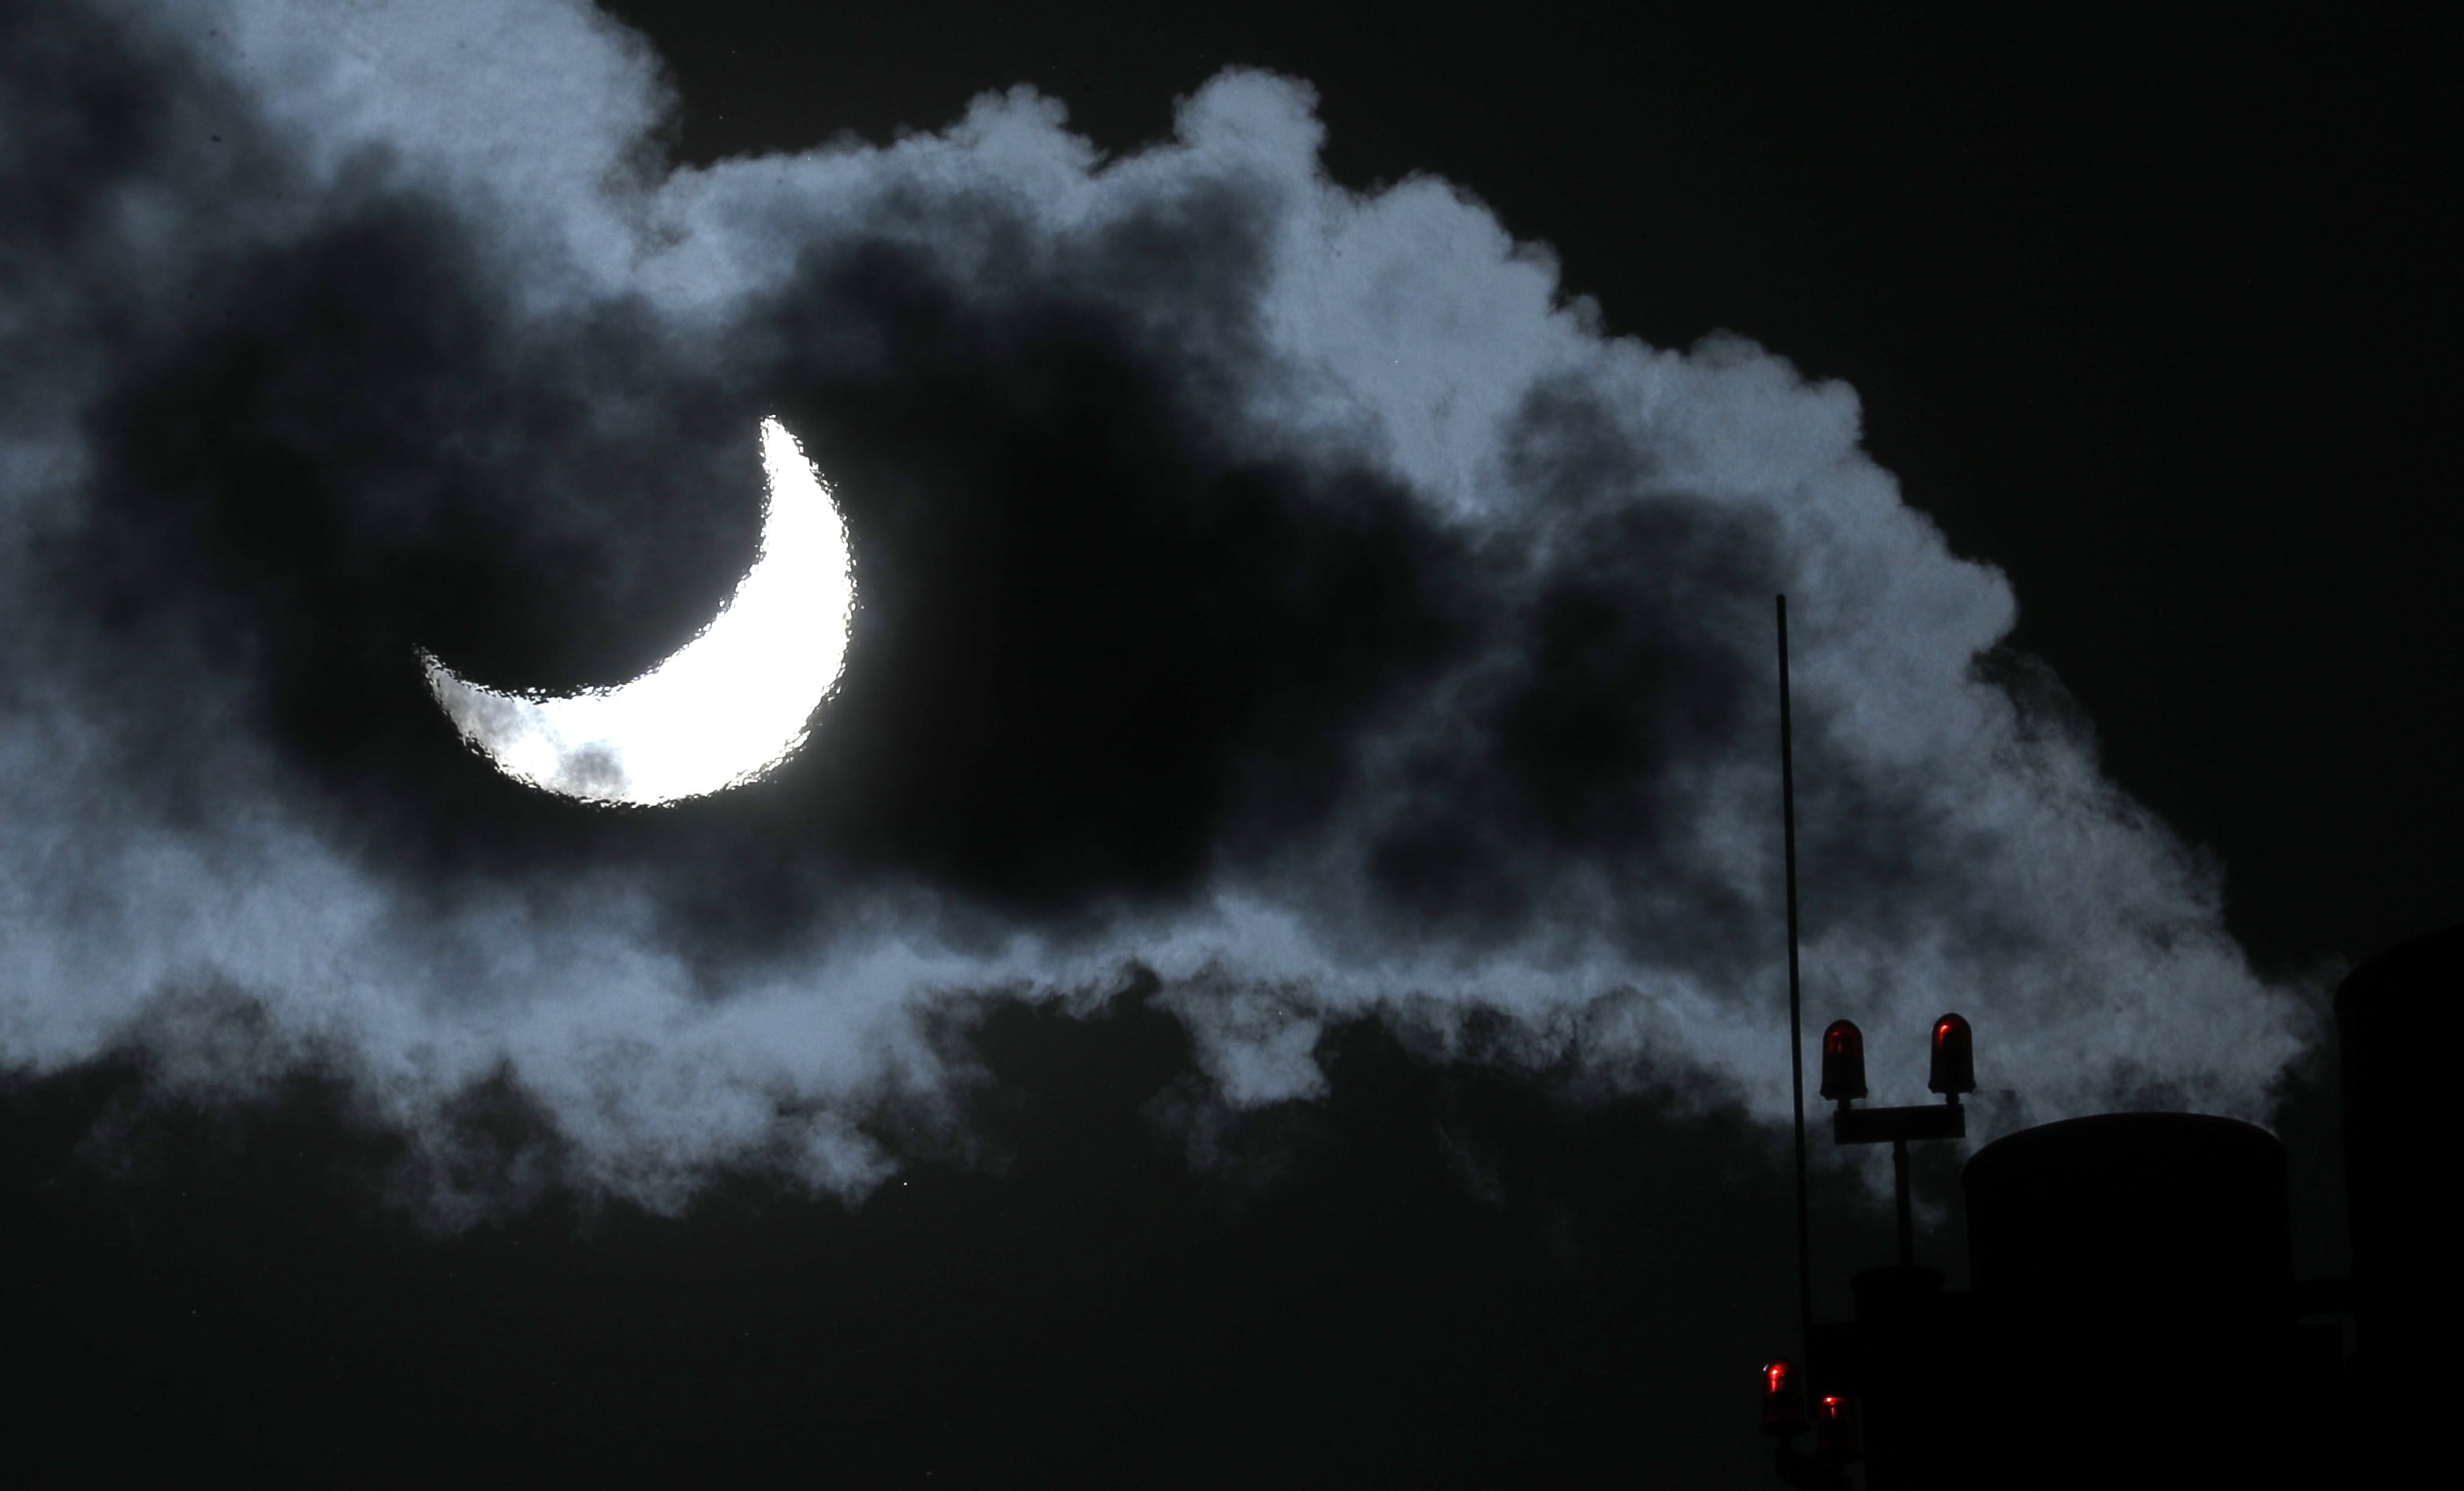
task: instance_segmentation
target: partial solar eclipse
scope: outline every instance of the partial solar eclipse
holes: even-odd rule
[[[767,489],[759,554],[717,616],[693,638],[648,672],[627,682],[560,696],[500,690],[471,682],[423,648],[419,655],[431,693],[466,741],[509,777],[553,793],[603,804],[651,806],[712,793],[761,778],[803,745],[813,717],[842,675],[855,598],[847,533],[832,494],[792,435],[773,417],[759,425]]]

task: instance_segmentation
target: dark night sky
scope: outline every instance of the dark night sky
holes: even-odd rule
[[[779,1079],[769,1138],[649,1169],[580,1098],[524,1046],[422,1109],[411,1079],[272,993],[326,922],[269,919],[273,934],[165,931],[126,1019],[77,1026],[77,960],[14,950],[0,1125],[0,1425],[60,1482],[150,1480],[773,1481],[857,1485],[1755,1485],[1771,1483],[1749,1371],[1793,1334],[1785,1140],[1714,1039],[1610,1050],[1502,998],[1416,1019],[1261,1014],[1252,987],[1104,962],[1222,877],[1303,901],[1392,968],[1421,944],[1486,952],[1573,925],[1584,872],[1654,896],[1598,952],[1783,999],[1768,898],[1724,896],[1671,807],[1743,748],[1767,750],[1768,594],[1799,575],[1815,648],[1847,634],[1815,540],[1653,483],[1675,456],[1611,453],[1580,396],[1525,406],[1528,489],[1595,549],[1651,555],[1652,588],[1504,524],[1469,538],[1424,516],[1403,478],[1311,446],[1260,451],[1221,406],[1267,366],[1241,331],[1262,208],[1209,198],[973,299],[895,237],[812,248],[710,349],[636,305],[516,318],[511,252],[373,167],[279,236],[313,130],[254,113],[247,92],[61,3],[11,23],[0,268],[43,314],[0,323],[11,453],[62,399],[94,456],[52,528],[33,464],[11,465],[6,759],[19,821],[0,939],[102,939],[103,912],[44,910],[41,877],[158,893],[93,845],[131,823],[196,854],[161,874],[238,887],[233,925],[342,865],[375,932],[334,933],[477,1031],[500,983],[622,980],[649,948],[715,1009],[809,949],[894,920],[953,992],[845,1090]],[[831,7],[626,0],[681,102],[664,142],[687,165],[947,129],[979,94],[1031,83],[1107,152],[1168,140],[1176,102],[1234,64],[1308,81],[1340,186],[1443,177],[1555,259],[1609,333],[1681,350],[1731,332],[1858,393],[1864,448],[1958,554],[2007,575],[2019,620],[1984,673],[2133,798],[2223,875],[2222,927],[2306,1009],[2348,962],[2457,917],[2464,896],[2458,606],[2455,20],[2422,10],[1856,17],[1817,7]],[[688,499],[747,478],[743,412],[781,407],[842,481],[869,598],[835,734],[777,783],[663,817],[582,814],[486,776],[384,660],[418,640],[495,677],[580,683],[655,658],[746,558],[747,513]],[[1837,699],[1802,705],[1810,917],[1903,952],[1954,926],[1954,972],[2035,958],[2053,916],[1995,907],[2036,860],[1929,808]],[[2311,1046],[2259,1100],[2293,1150],[2298,1266],[2313,1278],[2344,1269],[2331,1062]],[[1392,757],[1404,806],[1375,820],[1351,747],[1449,668],[1506,657],[1462,728]],[[1821,1303],[1888,1249],[1887,1207],[1832,1164],[1815,1176]],[[209,125],[217,155],[167,243],[104,250],[110,184],[178,179]],[[1223,1030],[1301,1030],[1324,1081],[1228,1102]],[[1927,1257],[1961,1274],[1954,1154],[1921,1161]],[[1358,897],[1283,856],[1325,826],[1329,853],[1363,845]],[[100,765],[43,796],[47,720]],[[1044,966],[985,952],[1022,926],[1075,950]],[[1489,601],[1523,585],[1537,621],[1504,644]],[[1855,987],[1815,965],[1811,1024]],[[2122,1070],[2098,1091],[2194,1102]],[[2056,902],[2089,859],[2045,859]],[[505,926],[451,932],[501,893]]]

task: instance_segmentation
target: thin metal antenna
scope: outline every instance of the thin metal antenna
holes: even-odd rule
[[[1803,1066],[1795,833],[1793,810],[1793,751],[1787,604],[1784,592],[1776,596],[1784,842],[1785,849],[1792,1085],[1793,1103],[1797,1258],[1801,1349],[1810,1362],[1813,1312]]]

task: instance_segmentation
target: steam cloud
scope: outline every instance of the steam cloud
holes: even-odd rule
[[[1474,199],[1429,178],[1358,194],[1327,179],[1306,84],[1230,71],[1183,102],[1171,142],[1106,161],[1032,91],[984,97],[941,134],[677,169],[657,145],[671,101],[641,39],[577,3],[454,0],[330,9],[235,3],[12,11],[0,27],[0,1061],[35,1074],[135,1048],[173,1090],[233,1093],[306,1062],[335,1069],[450,1173],[456,1095],[510,1078],[552,1123],[582,1182],[671,1208],[718,1166],[756,1166],[853,1192],[897,1163],[863,1125],[886,1104],[927,1117],[966,1072],[937,1034],[995,997],[1098,1005],[1146,971],[1233,1108],[1319,1093],[1312,1046],[1329,1022],[1376,1013],[1442,1051],[1474,1011],[1506,1017],[1484,1057],[1574,1064],[1612,1082],[1678,1079],[1787,1114],[1771,595],[1792,596],[1809,1002],[1869,1030],[1878,1095],[1921,1093],[1924,1023],[1954,1007],[1973,1019],[1995,1124],[2139,1100],[2257,1116],[2266,1083],[2308,1035],[2301,1000],[2256,978],[2221,926],[2216,873],[2100,774],[2088,728],[2044,670],[2001,649],[2015,605],[1999,572],[1957,557],[1859,449],[1856,395],[1734,338],[1670,352],[1614,336]],[[755,426],[775,412],[796,430],[847,505],[863,599],[846,679],[804,753],[769,783],[666,812],[608,813],[524,791],[462,751],[417,673],[422,645],[488,681],[561,689],[627,678],[693,634],[752,557],[760,487]]]

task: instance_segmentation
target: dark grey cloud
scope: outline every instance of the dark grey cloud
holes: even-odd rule
[[[19,20],[0,85],[5,129],[7,708],[8,1058],[45,1071],[136,1042],[197,1091],[245,1086],[308,1060],[343,1073],[437,1173],[504,1171],[468,1115],[511,1092],[557,1136],[560,1173],[665,1206],[723,1165],[759,1164],[848,1190],[883,1176],[882,1105],[942,1115],[970,1079],[935,1023],[987,994],[1091,1010],[1136,967],[1230,1107],[1325,1093],[1320,1036],[1369,1014],[1460,1052],[1468,1016],[1496,1023],[1474,1054],[1642,1081],[1681,1069],[1766,1117],[1784,1112],[1770,596],[1794,597],[1809,965],[1821,1006],[1905,1032],[1955,1006],[1991,1034],[2009,1117],[2067,1113],[2152,1079],[2189,1103],[2249,1113],[2304,1034],[2293,991],[2263,986],[2221,929],[2214,873],[2103,778],[2054,686],[1996,649],[2014,613],[1999,574],[1953,555],[1859,449],[1855,395],[1733,338],[1674,354],[1613,337],[1474,199],[1426,179],[1357,195],[1326,179],[1304,85],[1235,71],[1184,102],[1173,142],[1105,163],[1032,94],[989,97],[943,134],[679,170],[658,153],[667,101],[640,40],[573,4],[369,7],[327,30],[273,2],[155,14],[101,6]],[[693,634],[754,553],[759,417],[785,419],[842,494],[862,597],[846,677],[806,750],[764,783],[667,810],[604,812],[524,790],[465,751],[419,680],[418,646],[484,682],[556,689],[629,678]],[[163,1011],[237,998],[263,1035],[234,1044]],[[1917,1053],[1877,1040],[1879,1085],[1911,1080]]]

